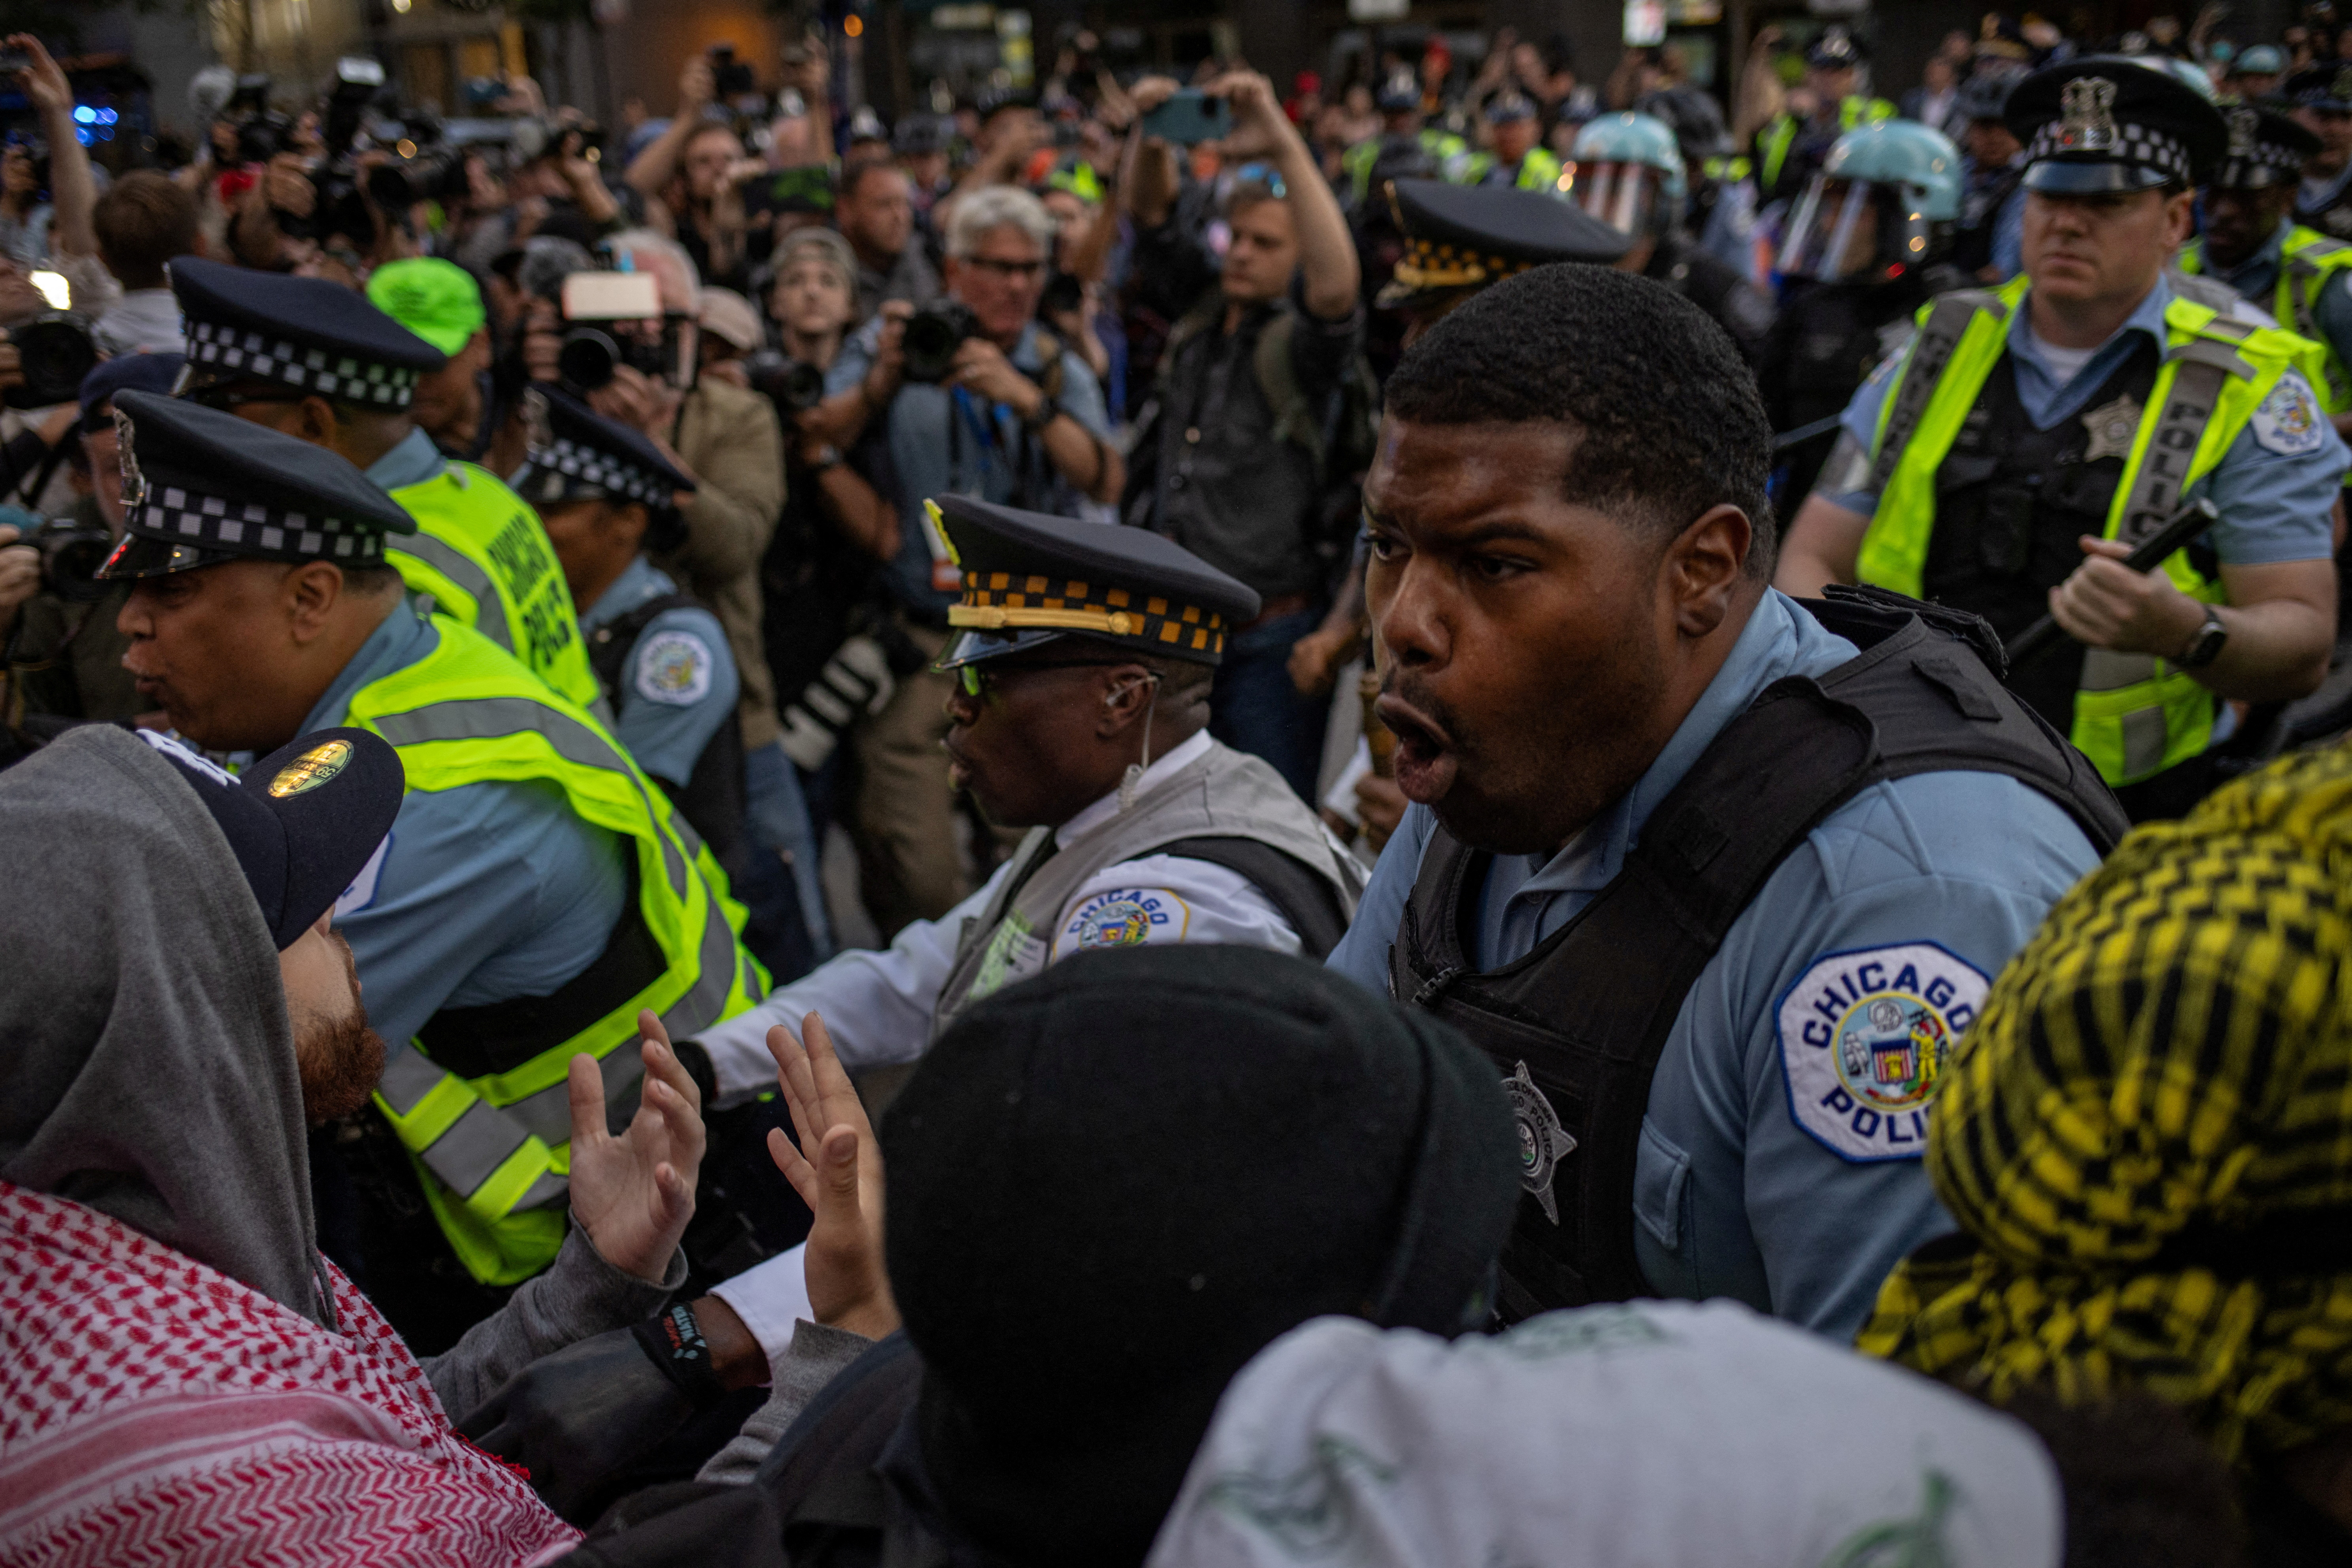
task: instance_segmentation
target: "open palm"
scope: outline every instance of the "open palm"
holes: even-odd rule
[[[574,1216],[604,1259],[630,1275],[653,1282],[662,1281],[694,1208],[694,1193],[705,1144],[698,1087],[671,1049],[663,1026],[652,1012],[639,1013],[640,1044],[646,1072],[639,1106],[625,1130],[616,1137],[608,1131],[604,1086],[595,1058],[583,1053],[571,1058],[568,1082],[572,1116],[570,1195]]]

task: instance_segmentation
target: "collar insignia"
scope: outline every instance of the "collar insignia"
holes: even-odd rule
[[[2066,82],[2062,91],[2062,126],[2057,141],[2061,150],[2068,152],[2106,152],[2116,150],[2119,142],[2112,110],[2116,92],[2116,82],[2102,77],[2084,77]]]
[[[2106,404],[2088,411],[2080,417],[2089,437],[2082,460],[2087,464],[2107,457],[2128,459],[2144,411],[2127,393]]]

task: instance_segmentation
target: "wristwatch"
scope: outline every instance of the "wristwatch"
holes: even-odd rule
[[[1026,429],[1039,432],[1063,412],[1057,400],[1050,395],[1044,395],[1031,414],[1023,418],[1022,423]]]
[[[2221,654],[2229,636],[2228,628],[2213,606],[2207,605],[2203,621],[2182,652],[2171,661],[2179,669],[2197,669],[2210,666]]]
[[[839,466],[845,461],[844,456],[836,447],[829,442],[819,447],[815,460],[811,466],[814,471],[821,474]]]

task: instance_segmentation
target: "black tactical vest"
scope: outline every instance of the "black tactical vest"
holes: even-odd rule
[[[1519,1121],[1525,1192],[1503,1259],[1506,1317],[1649,1293],[1633,1246],[1635,1158],[1654,1067],[1687,993],[1733,923],[1780,862],[1835,808],[1873,783],[1931,772],[1975,770],[2016,777],[2064,807],[2102,855],[2127,830],[2121,809],[2089,762],[2000,684],[2000,651],[1980,623],[1880,590],[1835,587],[1807,609],[1864,651],[1823,677],[1780,679],[1725,728],[1650,817],[1617,877],[1576,917],[1513,964],[1476,973],[1466,955],[1490,857],[1439,830],[1430,841],[1389,959],[1392,994],[1459,1026],[1503,1073]]]
[[[707,844],[731,881],[740,881],[746,847],[744,758],[738,715],[731,710],[699,753],[689,777],[680,785],[663,781],[675,806]],[[619,712],[623,678],[639,637],[655,618],[673,609],[706,607],[688,595],[658,595],[590,634],[586,639],[589,659],[608,702]]]
[[[2013,637],[2048,611],[2047,594],[2082,565],[2081,534],[2100,535],[2161,362],[2157,345],[2142,333],[2130,357],[2074,412],[2044,431],[2026,417],[2016,388],[2013,357],[2005,352],[1994,366],[1936,477],[1936,515],[1922,576],[1926,598],[1982,616],[2003,639]],[[2070,642],[2014,672],[2010,687],[2062,733],[2070,732],[2084,650]]]

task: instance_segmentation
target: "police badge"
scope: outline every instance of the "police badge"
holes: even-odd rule
[[[2120,143],[2112,110],[2117,89],[2113,80],[2099,77],[2083,77],[2064,83],[2061,96],[2062,124],[2055,142],[2060,151],[2074,153],[2115,151]]]
[[[113,414],[117,430],[121,481],[121,502],[126,517],[144,505],[148,491],[147,482],[139,466],[134,447],[134,425],[130,416],[118,407]]]
[[[2110,402],[2086,412],[2080,417],[2089,437],[2082,460],[2087,464],[2106,458],[2128,458],[2144,410],[2127,393]]]
[[[1503,1082],[1511,1105],[1519,1146],[1522,1187],[1536,1198],[1551,1224],[1559,1225],[1558,1203],[1553,1191],[1553,1179],[1559,1161],[1577,1148],[1577,1140],[1564,1129],[1549,1100],[1535,1082],[1525,1062],[1519,1061],[1513,1076]]]

